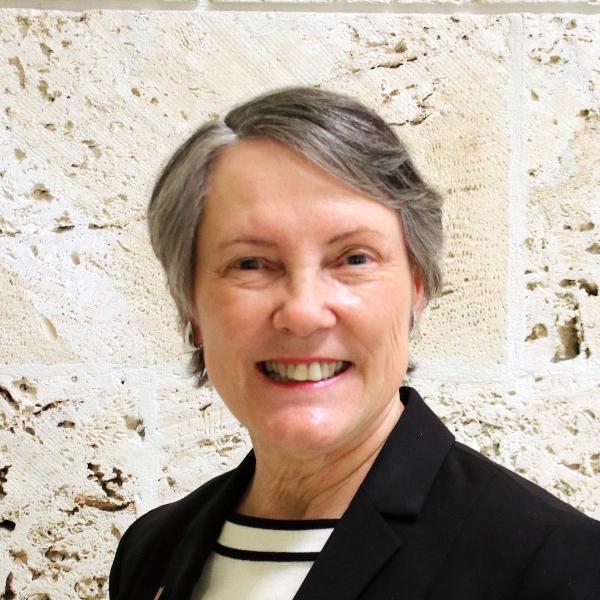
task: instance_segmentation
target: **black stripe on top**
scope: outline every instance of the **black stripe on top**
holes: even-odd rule
[[[281,530],[301,530],[334,528],[338,523],[340,519],[293,520],[275,519],[254,517],[238,514],[234,514],[229,516],[227,520],[232,523],[244,526],[262,529]]]
[[[225,557],[241,560],[264,562],[314,562],[318,556],[320,552],[268,552],[245,550],[236,549],[224,546],[216,542],[213,549],[216,553]]]

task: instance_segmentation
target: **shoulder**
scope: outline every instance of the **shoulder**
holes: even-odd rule
[[[558,498],[545,489],[522,476],[499,464],[460,442],[455,442],[450,455],[450,461],[455,460],[454,468],[461,467],[470,471],[472,477],[478,477],[487,482],[488,491],[481,496],[482,501],[488,497],[501,498],[502,502],[510,506],[513,512],[517,507],[517,513],[525,513],[526,518],[538,522],[541,526],[569,522],[586,524],[593,529],[600,526],[600,522],[588,517],[572,506]]]
[[[597,538],[600,533],[600,523],[553,495],[548,491],[461,443],[454,441],[437,476],[437,488],[433,490],[436,504],[449,504],[453,502],[462,507],[469,506],[465,529],[472,529],[471,535],[488,533],[492,537],[502,538],[507,542],[524,543],[528,540],[540,541],[557,528],[564,528],[575,532],[580,531]]]
[[[589,517],[534,483],[487,458],[461,443],[455,442],[447,460],[447,467],[454,477],[465,478],[478,483],[472,485],[472,506],[469,519],[473,536],[475,528],[488,549],[491,544],[501,545],[507,554],[522,556],[524,565],[517,599],[571,600],[590,600],[600,598],[600,522]]]
[[[162,545],[173,537],[178,528],[188,522],[195,515],[198,510],[227,480],[231,476],[231,472],[227,472],[210,480],[189,494],[174,502],[162,505],[146,513],[135,521],[128,529],[123,537],[127,539],[127,543],[132,546],[137,545],[146,546],[154,540],[160,540]]]
[[[165,564],[172,551],[177,545],[186,525],[191,521],[199,509],[226,483],[232,472],[227,472],[212,479],[181,499],[174,502],[162,505],[144,514],[131,524],[120,540],[110,572],[109,587],[111,598],[116,596],[120,587],[132,584],[127,582],[129,578],[140,575],[149,566],[153,569]]]

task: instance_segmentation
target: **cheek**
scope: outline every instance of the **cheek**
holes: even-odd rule
[[[387,285],[361,298],[361,306],[360,311],[355,311],[355,319],[360,323],[365,325],[364,330],[370,332],[369,338],[373,348],[380,346],[384,341],[393,343],[395,349],[402,345],[404,338],[408,336],[408,328],[410,315],[409,300],[404,289],[399,290],[397,285]]]
[[[241,309],[240,302],[219,285],[212,285],[203,290],[196,296],[196,303],[198,315],[201,327],[206,333],[226,327],[230,323],[234,323],[238,318],[243,318],[244,313]]]
[[[222,353],[225,349],[229,355],[238,351],[244,352],[247,345],[255,344],[261,337],[260,332],[264,330],[267,319],[267,308],[247,297],[241,302],[239,295],[215,294],[211,295],[212,301],[199,302],[198,309],[199,322],[204,342],[208,352]],[[216,303],[213,298],[219,298]]]
[[[407,292],[393,287],[378,296],[379,301],[371,304],[371,310],[368,318],[369,327],[365,329],[367,333],[365,346],[374,354],[386,374],[395,374],[404,364],[408,355],[408,331],[410,315],[408,300],[404,301],[402,296]]]
[[[398,311],[392,321],[388,335],[388,346],[386,350],[386,372],[391,373],[395,372],[404,365],[408,352],[408,333],[406,321],[406,317]]]

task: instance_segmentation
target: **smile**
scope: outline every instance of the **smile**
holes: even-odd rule
[[[258,364],[260,370],[268,377],[274,381],[283,382],[315,382],[327,380],[335,377],[346,370],[351,366],[351,362],[343,361],[317,362],[294,364],[284,363],[272,361],[266,361]]]

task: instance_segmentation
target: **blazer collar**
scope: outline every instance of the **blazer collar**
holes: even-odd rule
[[[439,469],[454,441],[454,437],[431,410],[413,388],[402,387],[399,395],[405,408],[398,422],[390,434],[372,467],[296,595],[294,600],[348,600],[356,598],[381,567],[402,546],[403,541],[387,522],[383,515],[414,516],[420,512]],[[254,453],[250,452],[241,464],[233,470],[225,481],[201,507],[185,532],[169,563],[164,583],[165,589],[164,597],[168,600],[189,598],[193,587],[227,516],[234,511],[252,476],[255,464]]]

